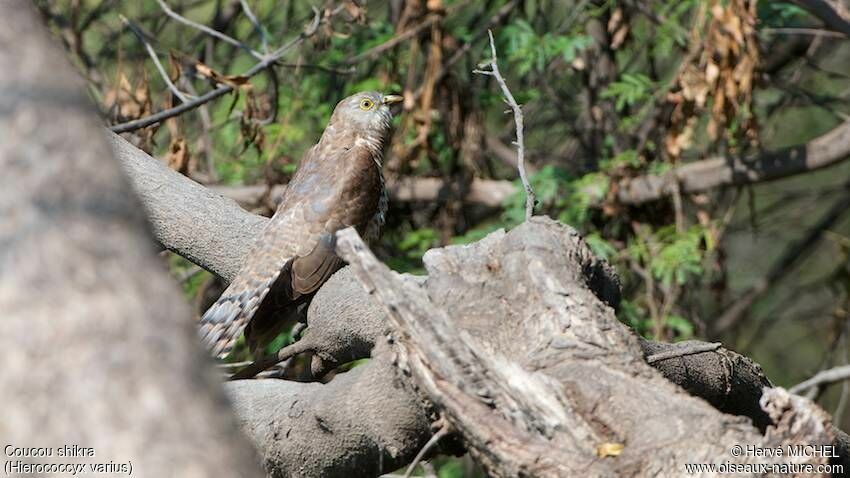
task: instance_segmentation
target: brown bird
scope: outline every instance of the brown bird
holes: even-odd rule
[[[368,241],[376,238],[385,219],[387,196],[381,171],[383,150],[390,134],[392,114],[389,105],[402,101],[404,97],[373,92],[360,92],[338,103],[319,142],[305,153],[293,178],[286,188],[280,205],[258,238],[239,273],[215,304],[206,311],[201,320],[200,333],[204,343],[216,357],[225,357],[243,330],[249,347],[255,354],[275,338],[294,316],[303,311],[312,296],[331,275],[341,267],[342,262],[335,252],[335,232],[353,225]]]

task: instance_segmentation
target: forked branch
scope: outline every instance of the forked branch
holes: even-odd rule
[[[494,77],[501,89],[504,97],[504,101],[509,105],[513,113],[516,127],[516,140],[514,144],[517,148],[517,166],[521,180],[525,190],[526,196],[525,216],[526,220],[530,219],[533,214],[535,202],[535,195],[526,173],[524,158],[524,129],[523,114],[520,106],[516,101],[500,72],[497,62],[497,54],[492,31],[488,29],[489,42],[492,56],[490,60],[479,65],[479,69],[472,71],[475,73]],[[482,69],[490,67],[488,70]]]

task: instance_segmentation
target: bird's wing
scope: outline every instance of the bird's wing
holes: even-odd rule
[[[270,290],[275,290],[275,302],[292,301],[316,291],[342,264],[334,251],[335,232],[352,224],[361,230],[374,213],[377,202],[368,200],[373,181],[368,179],[369,171],[355,165],[368,164],[374,170],[370,153],[364,148],[344,148],[340,146],[320,149],[317,145],[306,154],[298,171],[286,191],[282,204],[262,232],[242,269],[216,303],[201,318],[200,333],[203,341],[215,356],[222,357],[227,355],[238,337],[252,320],[265,322],[259,329],[267,330],[273,317],[254,317]],[[263,316],[272,314],[281,307],[263,307]],[[376,205],[369,207],[371,201]]]
[[[202,316],[200,326],[200,334],[205,345],[215,357],[226,356],[271,289],[280,289],[285,295],[289,295],[287,283],[275,284],[280,280],[286,280],[291,264],[298,254],[300,247],[315,241],[311,230],[319,225],[305,221],[304,209],[310,205],[300,201],[289,209],[280,211],[272,218],[263,231],[240,271],[219,299]]]

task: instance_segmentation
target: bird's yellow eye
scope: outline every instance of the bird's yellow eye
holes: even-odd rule
[[[359,105],[361,110],[366,111],[371,110],[375,105],[375,103],[371,100],[367,98],[365,98],[361,100],[360,105]]]

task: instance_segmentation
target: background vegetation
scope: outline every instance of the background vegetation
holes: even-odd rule
[[[266,215],[274,212],[275,185],[286,184],[303,152],[317,140],[336,102],[352,92],[369,89],[404,93],[406,99],[385,164],[385,176],[395,185],[388,225],[375,252],[398,271],[422,272],[421,255],[431,247],[472,241],[499,227],[509,228],[523,220],[523,194],[516,178],[513,122],[492,79],[471,72],[488,55],[486,31],[493,29],[502,70],[526,117],[526,158],[539,202],[535,213],[551,215],[581,231],[596,252],[617,266],[626,298],[619,317],[645,336],[670,341],[697,338],[716,340],[760,362],[779,385],[792,385],[822,369],[847,363],[850,310],[850,163],[777,181],[714,189],[692,194],[677,191],[646,202],[629,201],[620,194],[630,181],[710,158],[745,158],[810,141],[850,119],[850,50],[846,35],[824,28],[820,20],[793,3],[747,0],[557,1],[553,0],[309,2],[286,0],[38,0],[39,8],[54,32],[63,41],[108,124],[116,125],[188,102],[224,84],[235,90],[162,123],[125,133],[125,137],[184,174]],[[200,312],[222,289],[217,279],[174,255],[165,259]],[[841,422],[849,390],[846,382],[820,391],[820,401]],[[272,66],[251,77],[244,75],[258,61],[299,36],[303,37]],[[438,467],[439,476],[464,476],[464,463],[452,460]],[[239,44],[206,33],[180,18],[214,29]],[[317,12],[329,20],[312,31],[309,26]]]

